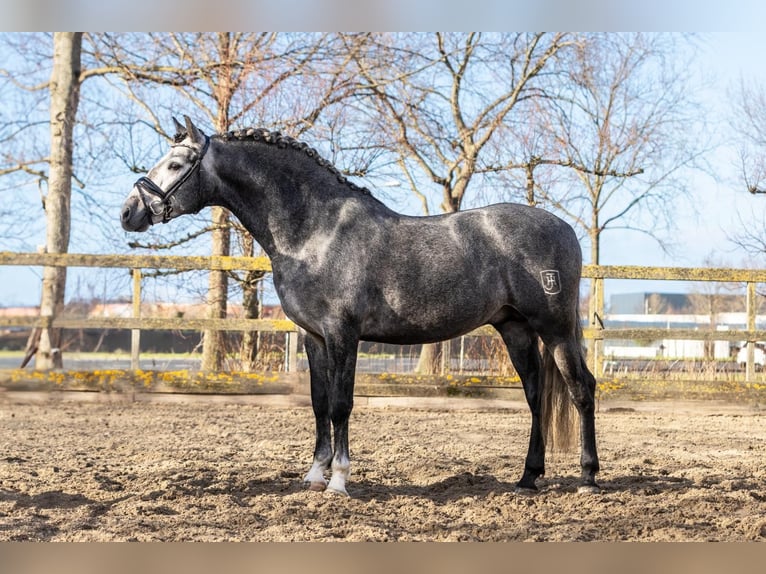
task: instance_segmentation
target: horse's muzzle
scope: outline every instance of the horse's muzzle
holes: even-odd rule
[[[121,222],[122,226],[125,231],[138,232],[146,231],[151,226],[151,219],[148,214],[142,203],[130,197],[124,204],[121,213]]]

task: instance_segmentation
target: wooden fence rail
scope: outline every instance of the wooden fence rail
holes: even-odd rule
[[[748,345],[746,380],[750,380],[754,373],[754,346],[756,341],[766,340],[766,330],[756,330],[756,283],[766,283],[766,270],[719,268],[699,268],[584,265],[583,278],[592,280],[589,315],[583,336],[594,341],[594,352],[590,355],[591,366],[595,373],[601,373],[604,359],[602,344],[605,339],[660,339],[664,338],[706,340],[746,341]],[[207,270],[255,270],[271,272],[271,265],[267,258],[204,256],[58,254],[0,252],[0,265],[119,268],[131,269],[133,273],[132,317],[107,317],[73,318],[48,316],[32,317],[0,317],[0,324],[8,326],[51,328],[95,328],[128,329],[132,330],[132,368],[138,369],[140,331],[148,329],[215,329],[222,330],[284,332],[287,338],[286,369],[295,371],[297,350],[297,326],[288,320],[240,319],[231,318],[223,319],[153,318],[140,316],[142,269]],[[747,326],[745,330],[710,331],[687,329],[672,329],[642,328],[618,329],[604,328],[601,319],[604,315],[604,279],[676,280],[706,282],[744,283],[746,287]],[[493,330],[479,329],[474,334],[490,334]]]
[[[601,346],[605,339],[660,339],[664,338],[702,340],[743,341],[747,342],[746,382],[752,380],[755,372],[754,350],[756,341],[766,340],[766,330],[756,330],[756,284],[766,282],[766,270],[722,268],[645,267],[641,266],[605,266],[583,265],[583,277],[592,280],[591,296],[588,321],[588,328],[584,329],[584,337],[594,340],[595,349],[591,356],[591,367],[596,374],[602,372],[604,358]],[[601,319],[604,311],[604,279],[675,280],[705,282],[745,283],[746,287],[746,330],[709,331],[690,329],[644,329],[605,329]]]
[[[0,317],[0,324],[8,326],[39,328],[94,328],[127,329],[132,330],[131,345],[131,369],[139,369],[140,347],[140,331],[154,329],[192,329],[197,330],[210,329],[234,331],[284,332],[286,337],[285,370],[296,371],[297,363],[297,326],[290,320],[245,319],[237,318],[214,319],[210,318],[156,318],[142,317],[140,308],[142,275],[142,269],[205,270],[253,270],[271,272],[270,261],[265,257],[185,256],[149,255],[114,255],[26,253],[0,252],[0,265],[117,268],[126,268],[132,271],[133,278],[132,301],[132,317],[99,317],[77,318],[54,316],[22,317]]]

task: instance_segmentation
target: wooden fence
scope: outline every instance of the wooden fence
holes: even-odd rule
[[[605,339],[681,339],[715,341],[747,341],[746,381],[752,380],[755,372],[754,357],[755,342],[766,340],[766,331],[756,329],[756,284],[766,282],[766,271],[762,270],[723,268],[646,267],[638,266],[604,266],[584,265],[583,270],[583,277],[592,279],[592,284],[588,326],[584,331],[584,336],[595,341],[595,349],[591,356],[591,367],[594,373],[601,373],[604,359],[602,344]],[[667,329],[649,328],[616,329],[604,328],[602,321],[604,306],[604,279],[670,280],[709,282],[744,283],[746,287],[746,328],[721,331],[671,328]]]
[[[285,370],[295,371],[297,362],[297,328],[293,322],[288,320],[228,318],[223,319],[203,318],[154,318],[141,316],[142,269],[206,270],[241,270],[272,271],[268,258],[230,257],[212,256],[204,257],[180,256],[61,254],[0,252],[0,265],[117,268],[131,269],[133,279],[132,300],[132,317],[98,317],[76,318],[47,316],[29,317],[0,317],[0,325],[14,327],[75,329],[80,328],[131,329],[132,333],[131,348],[131,368],[137,371],[139,363],[141,330],[179,330],[184,329],[198,330],[209,329],[234,331],[284,332],[286,337]]]
[[[766,271],[741,269],[620,266],[604,266],[584,265],[583,277],[592,281],[589,315],[584,333],[585,338],[594,341],[594,352],[589,356],[594,373],[601,373],[603,364],[603,341],[607,339],[676,339],[745,341],[749,344],[745,380],[750,380],[754,373],[754,346],[756,341],[766,340],[766,331],[756,329],[756,283],[766,283]],[[123,268],[132,270],[133,281],[132,300],[132,317],[103,317],[73,318],[49,316],[0,318],[0,325],[12,327],[77,329],[82,328],[130,329],[132,333],[131,365],[134,370],[138,368],[141,329],[175,329],[283,332],[287,338],[286,370],[295,370],[297,353],[297,327],[289,320],[244,319],[231,318],[221,319],[160,318],[142,317],[140,308],[142,275],[143,269],[206,270],[249,270],[272,271],[268,258],[136,255],[57,254],[0,252],[0,266],[37,266]],[[745,330],[710,331],[691,329],[624,328],[616,329],[604,327],[601,319],[604,315],[604,283],[606,279],[674,280],[709,282],[743,283],[746,287],[747,324]],[[492,333],[484,328],[481,332]]]

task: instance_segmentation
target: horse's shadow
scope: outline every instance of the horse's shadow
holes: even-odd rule
[[[519,490],[515,482],[504,481],[491,474],[477,474],[470,472],[463,472],[429,484],[385,484],[365,479],[349,482],[348,489],[351,498],[365,502],[390,500],[400,497],[411,497],[427,499],[437,503],[447,503],[467,497],[486,499],[492,496],[511,494],[515,496],[543,496],[554,493],[573,494],[577,495],[580,481],[578,476],[561,476],[543,477],[537,480],[538,492]],[[682,492],[699,487],[691,479],[659,475],[631,475],[617,476],[599,481],[600,495],[608,495],[614,493],[628,493],[638,496],[644,496],[675,492]],[[293,493],[304,489],[302,483],[293,481],[288,487],[261,482],[256,490],[261,494],[278,491],[285,493]],[[250,494],[257,494],[250,489]]]
[[[125,495],[111,501],[95,500],[78,493],[70,493],[59,490],[51,490],[34,494],[28,494],[24,492],[2,489],[0,493],[0,500],[12,502],[14,510],[20,510],[23,514],[21,518],[11,522],[4,523],[0,522],[0,538],[15,541],[51,541],[60,531],[60,527],[50,517],[46,512],[52,510],[73,510],[85,506],[88,510],[88,517],[94,519],[110,510],[112,506],[129,497]],[[6,537],[3,532],[7,533],[12,530],[16,532]]]
[[[80,494],[67,493],[60,490],[53,490],[31,495],[23,492],[16,492],[4,490],[0,495],[5,500],[11,500],[14,504],[15,508],[32,509],[38,511],[54,509],[73,509],[81,506],[85,506],[95,504],[95,501]]]
[[[392,500],[399,497],[422,498],[438,503],[447,503],[467,497],[486,499],[492,496],[511,494],[517,496],[544,496],[548,494],[577,494],[580,479],[576,475],[543,477],[537,480],[538,492],[519,491],[515,481],[505,481],[492,474],[464,471],[430,483],[380,482],[364,478],[352,479],[347,486],[351,498],[364,502]],[[308,493],[302,481],[302,475],[296,472],[284,471],[276,473],[272,472],[247,479],[241,474],[232,480],[220,482],[213,476],[200,478],[197,474],[184,480],[173,480],[173,489],[181,495],[194,496],[202,492],[215,495],[226,495],[244,505],[251,498],[275,495],[279,496],[292,495],[304,492],[311,496],[333,496],[329,493]],[[673,492],[682,492],[699,485],[688,479],[664,475],[630,474],[619,476],[607,477],[599,481],[602,495],[625,492],[642,496]],[[165,493],[158,492],[144,496],[161,495]],[[70,504],[76,504],[79,500],[71,499]],[[88,503],[87,499],[78,502]]]
[[[487,498],[492,494],[496,495],[506,493],[511,493],[517,491],[515,483],[498,480],[495,476],[488,474],[475,474],[471,472],[463,472],[429,484],[385,484],[364,480],[353,482],[348,485],[349,494],[353,498],[361,501],[368,502],[375,500],[390,500],[400,497],[410,497],[423,498],[439,503],[445,503],[467,497]]]

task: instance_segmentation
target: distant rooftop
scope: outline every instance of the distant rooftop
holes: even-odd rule
[[[610,296],[608,312],[612,314],[626,314],[630,315],[643,314],[700,314],[709,313],[711,302],[714,304],[716,312],[734,312],[745,311],[745,298],[743,294],[718,293],[673,293],[639,292],[633,293],[614,294]]]

